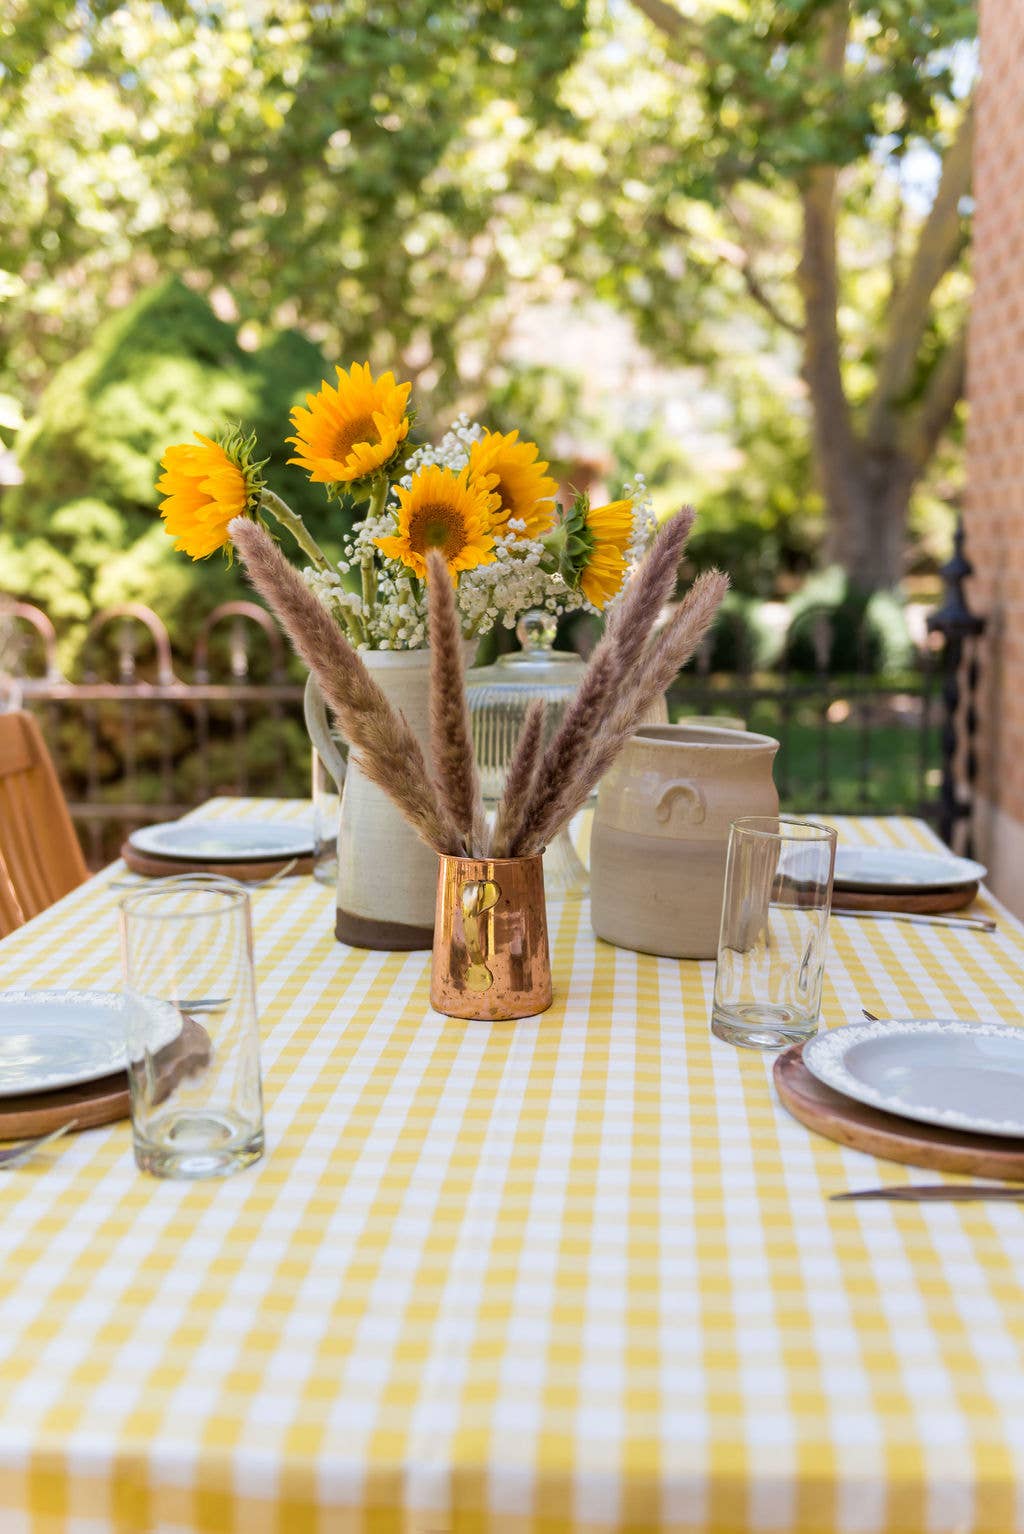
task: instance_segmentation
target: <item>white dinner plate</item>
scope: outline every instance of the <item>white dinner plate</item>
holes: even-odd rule
[[[133,831],[129,837],[129,844],[141,853],[190,862],[229,862],[295,858],[311,855],[312,849],[311,829],[306,825],[266,821],[186,821],[160,823]]]
[[[842,1094],[889,1113],[943,1127],[993,1135],[1024,1138],[1024,1028],[1002,1024],[930,1019],[855,1022],[817,1035],[803,1049],[803,1062],[817,1079]]]
[[[878,893],[941,890],[967,886],[985,877],[987,870],[982,864],[947,853],[886,847],[840,846],[836,852],[834,888]]]
[[[0,992],[0,1097],[14,1097],[92,1081],[125,1069],[127,1056],[121,994],[84,990],[9,990]],[[181,1016],[175,1007],[167,1003],[156,1003],[154,1045],[158,1049],[173,1041],[181,1031]]]

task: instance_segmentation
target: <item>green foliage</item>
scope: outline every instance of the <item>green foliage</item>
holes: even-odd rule
[[[0,21],[0,394],[0,426],[32,406],[70,354],[116,336],[117,307],[163,272],[186,277],[190,289],[167,288],[164,328],[134,319],[138,356],[115,388],[94,358],[68,381],[76,402],[51,472],[45,456],[62,411],[52,390],[27,435],[35,488],[5,500],[0,556],[69,611],[82,589],[83,541],[61,531],[50,562],[21,545],[57,507],[88,496],[123,520],[124,543],[100,538],[105,554],[139,547],[141,573],[128,575],[140,595],[150,578],[179,583],[143,539],[152,446],[238,414],[254,420],[277,455],[270,483],[300,506],[325,544],[323,505],[293,473],[281,480],[282,403],[314,387],[326,369],[304,330],[333,358],[368,358],[414,379],[428,435],[461,403],[534,434],[555,464],[588,411],[579,383],[599,359],[570,355],[556,327],[550,333],[551,380],[506,344],[517,316],[534,305],[602,302],[625,314],[657,359],[704,369],[703,389],[727,402],[724,427],[742,461],[734,473],[685,475],[702,494],[696,558],[725,562],[745,591],[768,592],[781,573],[799,573],[816,549],[822,500],[809,481],[809,411],[790,392],[800,367],[799,194],[815,167],[840,164],[838,321],[844,386],[859,430],[869,409],[884,329],[921,232],[920,166],[947,149],[970,83],[969,46],[977,22],[970,0],[854,0],[843,86],[822,62],[821,31],[837,8],[820,0],[740,0],[729,6],[664,4],[672,37],[626,0],[340,0],[326,7],[295,0],[172,0],[156,7],[147,0],[10,0]],[[931,298],[932,313],[896,416],[924,393],[964,315],[966,283],[963,250]],[[588,438],[619,437],[618,401],[611,421],[585,424]],[[210,598],[238,588],[207,565]],[[189,308],[199,291],[229,323]],[[623,471],[660,471],[618,452]],[[774,414],[747,396],[775,390]],[[175,346],[178,303],[187,343]]]
[[[854,588],[843,570],[835,565],[809,578],[790,602],[790,617],[785,653],[788,664],[798,671],[813,672],[819,667],[815,628],[820,618],[827,621],[829,641],[824,659],[828,671],[850,673],[872,672],[893,673],[907,668],[913,660],[913,647],[900,601],[890,593],[878,592],[868,596]]]
[[[148,0],[72,5],[66,0],[12,0],[0,22],[0,140],[5,154],[0,199],[0,290],[9,300],[0,317],[0,384],[25,399],[89,335],[117,288],[130,291],[153,269],[189,274],[198,285],[230,289],[242,317],[259,333],[281,320],[314,328],[336,354],[393,358],[396,349],[424,338],[437,375],[447,372],[449,396],[457,391],[456,341],[479,294],[468,278],[452,281],[452,233],[470,241],[487,226],[497,188],[464,181],[446,158],[463,156],[470,124],[495,101],[532,123],[569,123],[557,85],[580,46],[586,22],[586,0],[402,0],[401,5],[349,0],[316,7],[299,0],[154,5]],[[482,288],[491,290],[497,273],[486,272]]]
[[[779,648],[773,633],[763,618],[760,600],[730,589],[717,614],[711,636],[710,669],[715,672],[737,673],[746,675],[764,670],[772,665],[777,658]]]
[[[734,462],[723,478],[699,494],[699,517],[687,548],[688,558],[697,571],[716,565],[729,573],[735,591],[761,597],[779,596],[813,566],[822,537],[824,520],[822,500],[815,483],[803,400],[753,374],[732,384]]]
[[[89,345],[56,373],[33,420],[18,442],[25,482],[5,495],[0,551],[6,589],[41,604],[55,618],[84,619],[92,608],[133,599],[154,605],[172,630],[193,628],[218,601],[249,594],[241,574],[217,556],[196,565],[175,551],[158,517],[155,481],[166,445],[243,420],[252,424],[270,460],[265,475],[318,530],[327,512],[322,496],[297,469],[286,469],[288,410],[304,391],[316,387],[327,367],[317,349],[300,336],[284,333],[256,352],[242,351],[231,327],[217,319],[203,298],[172,278],[147,291],[100,326]]]

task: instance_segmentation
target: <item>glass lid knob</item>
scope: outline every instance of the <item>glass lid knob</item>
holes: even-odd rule
[[[525,654],[550,652],[553,648],[557,632],[557,619],[555,615],[542,609],[531,609],[523,614],[516,626],[516,635]]]

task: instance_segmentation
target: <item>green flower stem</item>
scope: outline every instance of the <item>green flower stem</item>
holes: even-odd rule
[[[343,609],[343,618],[351,640],[357,646],[366,642],[366,632],[361,619],[355,614]]]
[[[390,486],[386,476],[382,475],[373,481],[367,512],[367,517],[376,519],[382,515],[385,507]]]
[[[318,570],[325,570],[329,568],[328,560],[308,531],[300,516],[292,511],[284,501],[271,490],[264,487],[260,493],[259,509],[269,512],[281,526],[287,529]]]
[[[375,610],[378,584],[375,558],[372,552],[363,556],[360,562],[361,574],[361,590],[364,614],[371,614]],[[384,512],[390,487],[387,475],[381,475],[373,481],[367,509],[367,519],[377,520]]]
[[[375,607],[377,583],[374,555],[365,553],[360,560],[361,590],[364,614],[371,614]]]

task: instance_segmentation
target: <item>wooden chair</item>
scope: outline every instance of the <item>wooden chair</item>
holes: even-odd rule
[[[82,883],[89,875],[53,765],[36,720],[25,712],[0,713],[0,938]]]

